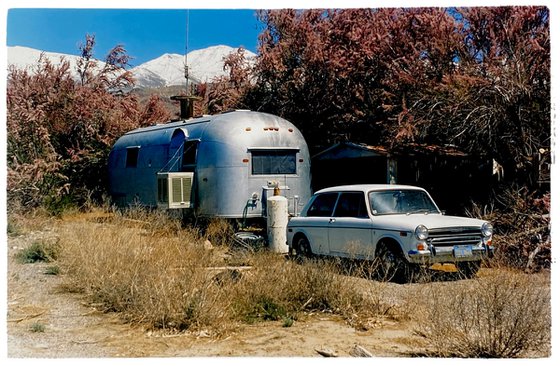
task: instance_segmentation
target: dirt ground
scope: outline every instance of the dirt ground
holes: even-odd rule
[[[339,317],[331,314],[315,313],[299,319],[290,327],[283,327],[282,322],[265,322],[249,325],[241,325],[225,337],[217,339],[209,336],[206,332],[173,334],[147,331],[140,327],[126,324],[115,314],[98,312],[81,294],[68,293],[61,288],[64,282],[64,274],[56,275],[45,274],[51,264],[42,262],[23,264],[15,260],[15,254],[46,233],[34,232],[8,238],[7,309],[7,351],[9,358],[59,358],[120,357],[185,357],[189,356],[282,357],[286,356],[322,357],[318,351],[332,352],[341,357],[351,356],[356,345],[363,347],[375,356],[405,357],[422,352],[422,339],[414,334],[409,324],[388,320],[379,320],[366,331],[354,329]]]
[[[116,314],[100,312],[81,295],[62,290],[65,274],[53,275],[45,274],[52,264],[41,262],[26,264],[19,263],[14,257],[16,253],[46,233],[32,232],[20,236],[8,237],[7,280],[7,358],[33,358],[180,357],[322,357],[321,352],[342,357],[354,356],[356,346],[362,347],[376,357],[391,357],[408,358],[425,355],[428,351],[425,340],[414,332],[414,325],[409,321],[377,320],[365,330],[357,330],[339,317],[331,314],[317,313],[301,317],[290,327],[283,327],[282,322],[265,322],[249,325],[241,325],[225,336],[217,339],[209,336],[206,332],[173,334],[149,331],[138,326],[131,326],[123,322]],[[422,284],[395,285],[394,291],[421,291]]]

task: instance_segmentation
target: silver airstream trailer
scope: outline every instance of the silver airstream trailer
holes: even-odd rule
[[[128,132],[117,140],[110,153],[108,162],[110,191],[113,201],[121,207],[137,203],[146,206],[189,210],[199,216],[231,218],[249,218],[266,217],[266,202],[275,190],[288,199],[288,212],[297,216],[303,204],[311,197],[310,158],[306,142],[298,129],[288,121],[270,114],[240,110],[215,115],[157,125]]]

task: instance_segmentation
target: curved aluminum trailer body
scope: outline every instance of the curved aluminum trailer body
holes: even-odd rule
[[[280,194],[288,198],[290,214],[297,214],[311,195],[310,158],[306,142],[298,129],[291,123],[279,117],[264,113],[248,111],[233,111],[222,114],[180,121],[133,130],[119,138],[111,150],[108,163],[110,192],[114,202],[121,207],[137,203],[148,206],[157,206],[161,201],[158,196],[158,178],[166,173],[193,172],[189,207],[201,216],[232,218],[266,217],[266,198],[272,194],[275,186],[280,187]]]

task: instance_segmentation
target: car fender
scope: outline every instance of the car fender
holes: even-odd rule
[[[402,238],[400,235],[400,232],[384,232],[375,243],[375,251],[377,252],[378,245],[382,242],[388,240],[389,240],[396,243],[405,257],[407,257],[407,251],[405,247],[405,243],[403,243]],[[408,238],[409,234],[407,234]]]
[[[296,229],[288,227],[288,232],[287,239],[288,243],[287,243],[290,250],[293,249],[293,245],[296,238],[301,235],[305,236],[309,242],[310,246],[313,248],[311,241],[310,236],[305,229],[306,228],[296,228]]]

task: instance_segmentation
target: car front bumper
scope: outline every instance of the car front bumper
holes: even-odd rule
[[[411,250],[407,253],[411,263],[423,264],[446,263],[451,262],[476,261],[493,257],[494,253],[494,246],[484,244],[480,246],[462,246],[460,245],[447,247],[441,247],[429,246],[427,250]]]

